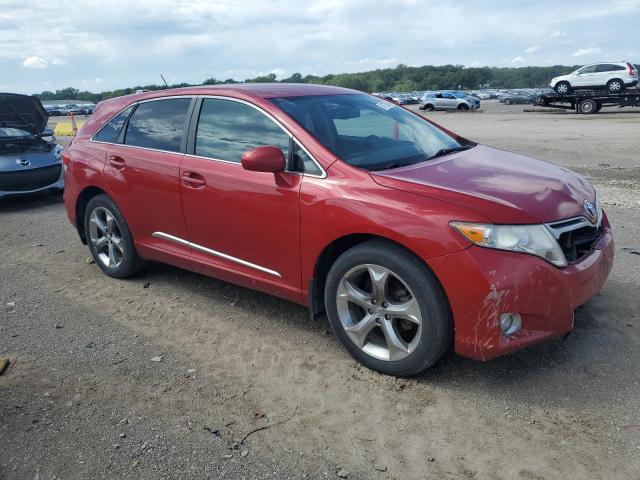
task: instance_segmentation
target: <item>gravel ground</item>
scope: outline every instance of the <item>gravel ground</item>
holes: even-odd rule
[[[325,320],[312,323],[303,307],[172,267],[154,264],[136,278],[120,281],[108,278],[87,260],[88,253],[67,221],[59,194],[0,201],[0,355],[13,361],[9,371],[0,377],[0,479],[112,479],[301,478],[435,479],[640,479],[640,254],[640,213],[638,135],[640,115],[617,112],[586,117],[562,113],[523,113],[523,107],[484,102],[482,113],[428,113],[429,117],[471,139],[565,164],[590,177],[600,192],[616,233],[616,262],[604,290],[576,313],[576,327],[571,336],[482,364],[449,354],[430,371],[409,380],[382,376],[356,365],[330,334]]]

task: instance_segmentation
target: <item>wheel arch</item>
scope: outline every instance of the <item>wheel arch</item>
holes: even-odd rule
[[[84,219],[86,207],[91,199],[96,196],[102,194],[107,194],[104,190],[96,186],[88,186],[83,189],[78,196],[75,207],[75,218],[76,228],[83,244],[87,244],[86,233],[84,227]]]
[[[324,298],[324,292],[327,276],[331,267],[338,257],[348,250],[362,243],[373,240],[378,240],[400,248],[412,256],[429,271],[439,286],[451,314],[453,314],[446,291],[440,281],[426,261],[425,261],[411,249],[397,241],[381,235],[369,233],[352,233],[337,238],[327,244],[317,257],[314,268],[313,277],[309,282],[308,291],[308,302],[309,310],[312,320],[325,311]]]

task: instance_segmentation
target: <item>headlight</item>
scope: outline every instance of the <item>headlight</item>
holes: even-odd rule
[[[531,254],[538,256],[557,266],[562,267],[567,265],[567,261],[557,241],[544,225],[502,225],[480,224],[461,222],[451,222],[450,225],[469,240],[477,245],[484,247]]]
[[[57,160],[61,160],[62,158],[62,153],[63,147],[59,145],[56,145],[54,148],[54,155]]]

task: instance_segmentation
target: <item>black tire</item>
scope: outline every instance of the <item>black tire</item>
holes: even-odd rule
[[[585,114],[592,114],[596,113],[599,109],[598,108],[598,104],[595,100],[589,99],[584,99],[578,104],[577,109],[578,113]]]
[[[566,81],[561,81],[556,84],[554,88],[555,92],[561,94],[567,94],[571,93],[572,89],[570,84]]]
[[[431,111],[430,112],[435,110],[435,109],[434,105],[430,104],[426,104],[424,109],[427,111]]]
[[[457,106],[457,110],[461,111],[465,111],[469,110],[469,106],[466,104],[462,103]]]
[[[512,100],[508,98],[507,98],[505,99],[504,100],[504,104],[506,105],[508,105],[512,104]]]
[[[620,79],[612,79],[607,82],[606,87],[607,93],[612,94],[616,94],[621,93],[625,90],[625,86],[623,81]]]
[[[115,278],[123,278],[128,277],[137,273],[144,267],[144,262],[139,256],[136,250],[130,229],[117,205],[106,194],[100,194],[90,199],[85,209],[84,224],[85,232],[88,246],[95,263],[108,275]],[[120,257],[120,261],[117,265],[113,266],[106,265],[103,259],[97,249],[96,243],[92,239],[90,222],[93,212],[103,212],[108,211],[115,219],[122,249]]]
[[[325,306],[330,325],[336,336],[355,359],[367,367],[385,374],[400,376],[407,376],[416,374],[431,366],[442,357],[452,344],[453,328],[452,317],[445,294],[433,273],[413,255],[401,247],[383,240],[370,240],[354,247],[342,254],[333,264],[328,275],[325,288]],[[400,360],[381,360],[367,353],[357,345],[345,331],[338,309],[338,289],[343,281],[343,277],[355,268],[369,264],[374,264],[389,270],[404,282],[417,302],[421,313],[422,321],[421,334],[416,333],[414,338],[416,345],[412,352]]]

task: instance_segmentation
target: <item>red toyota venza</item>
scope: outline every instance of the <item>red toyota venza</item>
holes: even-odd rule
[[[393,375],[413,375],[435,363],[451,346],[461,355],[484,361],[571,331],[575,309],[601,290],[614,260],[611,228],[594,189],[580,176],[552,163],[480,145],[459,136],[406,109],[367,94],[336,87],[293,84],[251,84],[155,91],[104,101],[62,154],[65,171],[65,203],[68,216],[105,274],[119,278],[137,273],[147,260],[164,262],[288,299],[308,307],[313,317],[325,311],[335,334],[356,359],[370,368]]]

